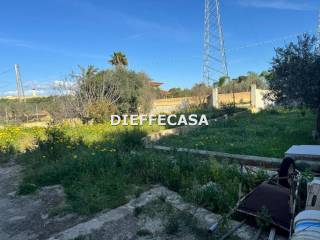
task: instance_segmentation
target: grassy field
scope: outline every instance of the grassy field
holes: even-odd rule
[[[0,129],[0,164],[9,161],[13,156],[34,148],[38,146],[38,141],[47,139],[47,127],[28,127],[13,125],[9,125]],[[108,123],[103,124],[85,125],[78,125],[74,126],[67,124],[56,125],[54,128],[62,132],[71,141],[80,141],[89,146],[93,145],[98,142],[103,143],[108,146],[110,146],[110,142],[114,141],[116,135],[134,129],[133,125],[124,127],[120,126],[112,126]],[[148,133],[155,132],[164,128],[156,125],[151,126],[145,125],[138,128],[144,135]]]
[[[216,123],[204,128],[199,129],[182,136],[172,136],[162,139],[159,144],[168,146],[200,149],[216,151],[239,154],[243,154],[273,157],[283,157],[285,151],[291,146],[295,144],[299,145],[304,144],[316,144],[312,139],[312,131],[315,126],[315,114],[309,111],[302,112],[297,110],[271,110],[269,111],[263,111],[256,114],[247,113],[243,114],[224,122]]]
[[[65,133],[65,135],[74,139],[82,138],[88,144],[104,140],[106,136],[119,131],[123,131],[127,129],[133,129],[129,126],[124,127],[118,126],[112,126],[108,123],[105,124],[83,125],[79,125],[73,126],[65,124],[66,125],[57,125],[56,127]],[[12,126],[8,126],[0,129],[0,146],[11,144],[19,150],[23,150],[29,147],[32,142],[38,138],[45,138],[45,127],[34,127]],[[147,125],[141,127],[142,130],[146,132],[153,132],[161,130],[163,128],[156,125],[151,126]]]
[[[67,205],[59,209],[53,209],[54,214],[70,211],[82,214],[92,214],[104,209],[113,208],[123,204],[132,198],[136,197],[142,192],[154,184],[161,184],[181,194],[186,198],[219,213],[227,212],[236,202],[238,194],[238,183],[242,182],[246,192],[264,179],[265,175],[261,171],[257,174],[245,174],[241,176],[239,168],[233,165],[219,164],[213,160],[194,160],[194,156],[174,153],[161,153],[145,150],[141,146],[141,138],[145,133],[138,129],[133,129],[129,131],[118,132],[112,141],[106,139],[89,145],[82,141],[72,139],[58,129],[53,128],[48,131],[45,140],[37,142],[38,148],[29,150],[25,153],[20,155],[18,159],[25,167],[24,176],[19,189],[19,194],[28,194],[36,191],[39,187],[59,184],[63,184],[67,197]],[[217,184],[205,190],[200,190],[202,186],[211,181]]]
[[[114,208],[137,196],[154,184],[161,184],[181,194],[186,199],[217,213],[227,213],[236,202],[238,198],[238,183],[243,183],[243,192],[248,192],[267,177],[263,172],[241,174],[238,166],[225,162],[221,164],[213,159],[208,160],[200,159],[192,155],[173,152],[163,153],[144,149],[141,142],[141,138],[150,132],[160,130],[158,126],[130,127],[112,127],[106,123],[95,125],[81,125],[74,127],[66,125],[60,125],[48,128],[24,128],[11,126],[0,130],[0,146],[13,146],[13,151],[20,150],[15,154],[18,160],[25,168],[19,190],[19,194],[29,194],[41,187],[59,184],[63,185],[67,196],[66,205],[52,210],[53,215],[68,212],[76,212],[82,214],[93,214],[101,210]],[[297,111],[273,111],[255,114],[245,113],[228,121],[196,131],[185,136],[167,138],[162,142],[169,145],[209,149],[238,153],[253,154],[267,156],[279,156],[290,144],[305,144],[312,143],[311,136],[315,115],[308,111],[303,115]],[[206,188],[202,187],[209,182],[215,182]]]
[[[26,149],[34,146],[37,139],[44,139],[46,127],[42,125],[29,123],[30,124],[10,125],[4,125],[0,126],[0,155],[10,150],[18,152],[22,152]],[[72,139],[77,139],[81,138],[85,143],[89,145],[97,142],[101,142],[113,136],[118,132],[133,129],[129,126],[121,127],[123,126],[111,126],[110,122],[102,124],[84,125],[78,124],[74,126],[70,123],[56,125],[64,134]],[[186,115],[193,114],[206,114],[208,119],[220,116],[230,111],[230,109],[225,108],[214,111],[202,108],[191,108],[182,113]],[[146,124],[140,128],[146,133],[155,132],[165,128],[165,126],[159,126],[155,124],[151,126]],[[182,112],[175,113],[179,116]],[[241,109],[237,109],[234,111],[241,111]]]

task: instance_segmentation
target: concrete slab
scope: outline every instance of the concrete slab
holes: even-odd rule
[[[320,145],[294,145],[286,151],[285,156],[287,157],[291,157],[297,160],[301,160],[320,161]]]
[[[135,234],[134,222],[136,221],[133,217],[134,209],[138,207],[142,207],[157,199],[161,198],[165,199],[165,202],[176,209],[190,214],[196,218],[200,228],[206,230],[221,219],[221,216],[213,213],[207,210],[193,205],[184,201],[181,196],[176,193],[171,191],[164,187],[160,186],[155,186],[154,188],[144,193],[139,197],[130,201],[130,202],[117,208],[101,214],[86,222],[81,223],[75,226],[57,234],[55,234],[47,240],[72,240],[81,237],[92,236],[98,232],[103,232],[108,234],[108,238],[103,238],[99,235],[98,239],[137,239],[132,236]],[[240,240],[251,240],[256,233],[257,229],[245,224],[234,233]],[[120,237],[117,235],[122,226],[122,222],[125,222],[125,226],[130,225],[131,227],[122,231],[122,235],[126,235],[126,238]],[[230,226],[232,227],[240,223],[231,219]],[[268,235],[264,233],[260,239],[268,239]],[[284,240],[285,238],[278,236],[278,239]],[[129,218],[132,220],[130,224]]]

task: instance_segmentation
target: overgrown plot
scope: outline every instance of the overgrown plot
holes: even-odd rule
[[[200,149],[240,154],[254,155],[272,157],[283,157],[285,151],[293,145],[315,144],[312,138],[312,131],[315,125],[315,114],[310,111],[290,110],[271,110],[267,111],[263,111],[257,114],[245,113],[230,119],[224,122],[213,123],[212,125],[196,130],[185,135],[167,137],[161,140],[159,144],[168,146]]]

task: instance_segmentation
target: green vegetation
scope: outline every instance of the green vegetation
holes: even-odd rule
[[[46,117],[50,113],[58,110],[58,104],[54,97],[37,97],[33,98],[28,98],[22,103],[17,99],[0,99],[0,124],[17,123],[29,121],[38,121]]]
[[[223,75],[216,84],[215,82],[215,87],[219,87],[219,93],[245,92],[250,91],[251,85],[255,83],[258,89],[267,89],[268,87],[267,83],[267,79],[271,74],[268,72],[264,71],[259,74],[254,72],[248,72],[247,75],[243,75],[233,79],[232,79]],[[202,84],[195,84],[191,89],[183,88],[185,89],[179,88],[170,88],[166,97],[170,98],[183,97],[200,97],[207,96],[212,93],[212,88],[206,84],[200,83]]]
[[[117,67],[124,67],[128,65],[128,61],[126,55],[124,53],[120,52],[114,52],[109,61],[110,64]]]
[[[151,80],[145,73],[133,71],[123,67],[117,67],[113,69],[99,70],[90,65],[86,68],[80,67],[80,74],[78,75],[71,74],[67,81],[61,84],[62,93],[71,92],[74,94],[64,95],[60,98],[65,99],[62,103],[62,107],[66,112],[64,118],[79,118],[85,123],[93,120],[95,122],[105,122],[111,114],[127,114],[148,113],[151,107],[152,101],[155,97],[157,92],[150,84]]]
[[[45,139],[45,127],[24,127],[21,125],[7,125],[0,129],[0,152],[6,153],[23,152],[25,149],[34,147],[36,139]],[[55,126],[65,133],[64,134],[72,139],[78,139],[80,138],[88,145],[98,142],[104,141],[107,135],[109,139],[115,135],[120,131],[126,132],[129,134],[133,127],[127,126],[124,127],[120,126],[111,126],[110,122],[88,125],[90,124],[81,124],[76,122],[72,123],[72,121],[65,121],[65,123],[57,124]],[[208,119],[214,118],[229,113],[229,114],[234,112],[243,111],[243,109],[230,107],[227,106],[213,111],[206,108],[192,107],[180,112],[175,113],[179,116],[184,113],[187,116],[191,114],[206,114]],[[158,131],[165,128],[164,126],[152,125],[153,126],[146,125],[140,127],[147,133]],[[127,142],[124,142],[124,145],[129,145],[137,139],[131,139]]]
[[[221,117],[227,114],[231,116],[232,115],[236,113],[244,111],[248,111],[247,109],[238,107],[234,107],[233,104],[227,104],[222,106],[218,109],[213,109],[209,108],[206,106],[196,106],[192,105],[180,111],[178,111],[171,114],[173,114],[177,115],[177,119],[182,115],[184,115],[187,119],[191,114],[196,114],[197,116],[206,115],[206,116],[208,120],[213,119],[220,117]],[[168,125],[167,128],[173,128],[178,126],[172,126]]]
[[[54,125],[56,126],[54,127],[59,129],[65,133],[65,135],[73,139],[77,139],[81,138],[86,144],[92,144],[95,142],[103,141],[107,135],[112,136],[120,131],[132,130],[130,129],[134,128],[129,126],[124,127],[118,126],[111,126],[110,123],[103,123],[105,124],[84,125],[78,124],[74,126],[69,124]],[[46,128],[42,127],[33,127],[11,126],[7,126],[0,130],[0,147],[3,147],[11,145],[18,151],[23,152],[26,148],[30,148],[38,138],[43,139],[45,138],[45,134]],[[140,127],[143,131],[148,132],[156,132],[164,128],[156,125],[151,126],[146,125]]]
[[[276,55],[273,59],[272,64],[272,69],[271,74],[268,79],[268,83],[270,91],[266,97],[278,104],[289,106],[309,107],[308,108],[318,109],[315,127],[314,129],[313,136],[315,140],[320,139],[320,69],[320,60],[318,40],[316,37],[308,34],[303,35],[298,37],[297,43],[292,42],[283,48],[276,48]]]
[[[10,143],[5,143],[5,145],[1,146],[0,147],[0,163],[5,163],[9,161],[10,161],[11,158],[15,155],[16,151],[13,145],[9,144]]]
[[[37,145],[37,141],[44,140],[47,138],[45,127],[25,127],[14,125],[8,125],[1,129],[0,130],[0,163],[6,162],[15,155],[26,151],[26,149],[34,149]],[[131,132],[133,127],[129,126],[124,127],[118,126],[112,126],[108,123],[89,125],[84,125],[78,124],[74,125],[65,123],[67,124],[63,124],[55,125],[55,129],[62,131],[64,135],[72,140],[80,139],[88,146],[94,146],[96,142],[110,141],[114,141],[117,134],[122,133]],[[154,124],[153,126],[145,125],[138,128],[144,133],[148,133],[158,131],[163,128]],[[134,139],[131,139],[128,145],[134,144]],[[119,135],[121,138],[122,134]]]
[[[298,41],[289,43],[289,44],[282,48],[277,48],[275,57],[273,58],[271,75],[268,79],[269,86],[271,91],[268,97],[278,103],[294,106],[305,106],[311,108],[317,108],[320,104],[320,61],[318,39],[314,36],[307,34],[303,35],[298,37]]]
[[[155,184],[162,184],[170,189],[178,192],[188,199],[219,213],[228,211],[230,207],[234,205],[238,196],[238,183],[243,182],[244,191],[248,191],[263,179],[260,174],[246,174],[242,176],[238,167],[227,163],[222,165],[213,160],[194,160],[194,156],[186,154],[171,153],[167,154],[145,150],[141,148],[142,144],[138,141],[128,146],[129,139],[140,139],[144,131],[137,129],[127,132],[120,132],[112,137],[108,136],[102,141],[87,145],[82,139],[73,139],[65,135],[60,129],[54,128],[47,130],[45,139],[37,142],[38,148],[29,150],[18,158],[25,167],[24,176],[19,191],[22,194],[30,193],[43,186],[62,184],[66,192],[68,205],[66,209],[83,214],[91,214],[107,208],[114,208],[125,203],[130,199],[138,195],[149,186]],[[204,193],[200,188],[211,181],[215,182],[219,187]]]
[[[246,92],[250,91],[252,83],[256,85],[258,89],[267,89],[268,87],[267,83],[267,79],[271,73],[264,71],[259,74],[254,72],[248,72],[247,75],[243,75],[236,78],[230,80],[229,78],[225,76],[221,77],[217,83],[216,82],[216,87],[219,87],[219,92],[222,93],[227,93]]]
[[[146,229],[140,229],[137,233],[138,236],[145,236],[149,235],[155,238],[159,238],[159,234],[172,235],[181,235],[185,236],[190,234],[195,236],[197,240],[198,239],[208,239],[208,235],[207,231],[202,228],[199,228],[199,224],[197,220],[194,216],[187,212],[181,211],[175,208],[161,199],[158,199],[151,202],[140,208],[140,213],[136,217],[144,220],[145,219],[161,219],[163,228],[163,233],[157,232],[155,237],[153,233]]]
[[[5,153],[12,153],[24,151],[25,149],[34,145],[36,139],[44,137],[44,128],[35,127],[31,128],[26,128],[19,126],[7,126],[2,129],[0,129],[0,152]]]
[[[315,123],[315,114],[307,110],[284,110],[268,110],[260,112],[256,114],[246,113],[240,115],[223,122],[214,123],[207,127],[199,129],[182,136],[172,136],[162,139],[159,144],[168,146],[201,149],[231,153],[263,156],[272,157],[283,157],[284,152],[290,147],[295,144],[315,144],[311,135]]]

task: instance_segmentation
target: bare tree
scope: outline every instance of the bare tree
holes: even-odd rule
[[[96,71],[93,71],[91,65],[89,69],[80,68],[80,74],[73,73],[65,80],[60,82],[57,87],[59,88],[65,104],[65,108],[70,118],[71,117],[78,117],[85,123],[95,118],[95,109],[100,111],[105,110],[105,112],[111,111],[112,108],[119,99],[120,97],[120,93],[118,84],[112,80],[111,73],[107,71],[103,71],[96,73]]]
[[[202,83],[198,84],[196,84],[192,87],[191,92],[192,96],[196,98],[196,105],[200,106],[204,104],[205,104],[207,98],[210,93],[212,93],[212,88],[208,87],[206,84]]]

